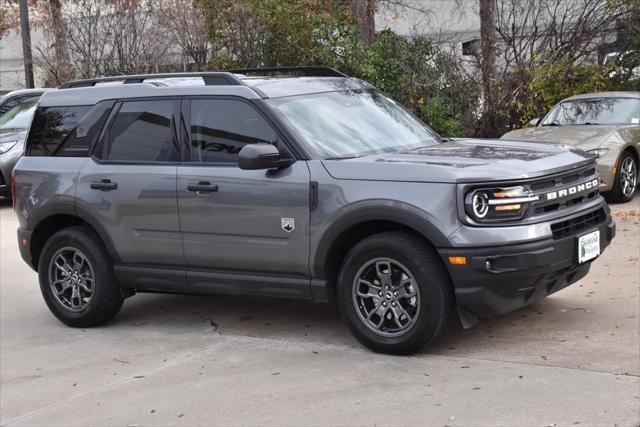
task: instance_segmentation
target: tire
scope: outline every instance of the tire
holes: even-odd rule
[[[102,325],[112,319],[119,311],[124,300],[113,273],[112,262],[100,239],[91,229],[81,226],[62,229],[50,237],[43,248],[38,265],[38,269],[41,292],[50,311],[62,322],[69,326],[82,328]]]
[[[607,201],[617,203],[625,203],[633,199],[635,192],[637,191],[640,167],[639,167],[637,158],[630,152],[625,150],[622,154],[618,162],[618,167],[616,173],[612,190],[605,195]]]
[[[339,307],[353,334],[363,345],[376,352],[394,354],[411,354],[435,342],[445,329],[453,310],[453,297],[450,279],[435,251],[422,240],[402,232],[385,232],[368,237],[356,245],[348,254],[339,273],[337,293]],[[390,277],[390,289],[384,286]]]

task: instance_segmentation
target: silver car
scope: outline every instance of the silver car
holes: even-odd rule
[[[514,130],[503,135],[501,139],[562,143],[574,146],[589,152],[597,158],[597,171],[601,178],[600,189],[611,202],[626,202],[632,199],[638,187],[638,177],[640,153],[640,92],[604,92],[579,95],[568,98],[557,104],[542,120],[536,119],[531,121],[528,128]]]
[[[8,196],[10,193],[10,186],[11,172],[24,151],[24,144],[29,126],[33,117],[36,107],[38,98],[34,97],[15,106],[0,116],[0,196]]]

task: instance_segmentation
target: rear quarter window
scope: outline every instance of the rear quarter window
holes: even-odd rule
[[[32,156],[65,156],[70,157],[87,156],[90,148],[90,141],[86,138],[76,138],[75,131],[79,122],[94,106],[65,106],[61,107],[39,107],[36,111],[28,136],[26,154]]]

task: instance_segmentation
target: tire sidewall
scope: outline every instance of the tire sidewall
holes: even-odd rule
[[[625,151],[621,156],[618,162],[619,167],[617,169],[615,177],[614,185],[611,196],[612,202],[625,203],[633,199],[634,195],[638,190],[638,184],[636,181],[636,187],[634,191],[630,196],[624,195],[622,188],[622,166],[627,158],[631,158],[635,163],[637,174],[640,169],[640,165],[636,158],[629,151]]]
[[[376,351],[403,354],[413,352],[431,342],[438,334],[446,317],[445,297],[446,287],[440,266],[435,263],[432,257],[423,258],[411,253],[406,247],[391,239],[384,241],[384,247],[378,239],[368,239],[357,245],[346,258],[338,280],[338,300],[341,312],[347,321],[353,333],[368,347]],[[358,313],[353,301],[353,284],[356,275],[362,266],[375,258],[389,258],[398,262],[405,266],[413,276],[416,282],[420,298],[418,317],[415,324],[404,334],[392,337],[387,337],[376,334],[364,324]]]
[[[63,230],[53,235],[46,243],[39,259],[38,272],[41,291],[47,305],[53,314],[61,321],[71,326],[89,326],[93,319],[103,316],[105,308],[102,302],[117,300],[117,288],[112,280],[111,262],[109,258],[93,239],[88,232],[83,232],[75,228]],[[57,251],[64,247],[76,248],[84,254],[91,265],[94,275],[94,292],[92,298],[87,307],[80,311],[75,312],[67,309],[57,300],[49,283],[49,271],[51,258]]]

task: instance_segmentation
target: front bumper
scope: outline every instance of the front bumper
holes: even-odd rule
[[[616,230],[615,224],[607,209],[603,211],[603,219],[597,224],[590,225],[558,238],[551,237],[529,243],[486,248],[440,249],[438,251],[449,271],[453,284],[461,318],[465,326],[472,326],[480,318],[494,317],[523,307],[562,289],[584,277],[589,271],[591,260],[582,264],[578,264],[578,237],[596,230],[600,230],[600,249],[602,253],[614,237]],[[467,265],[451,265],[448,261],[448,256],[467,256]]]

